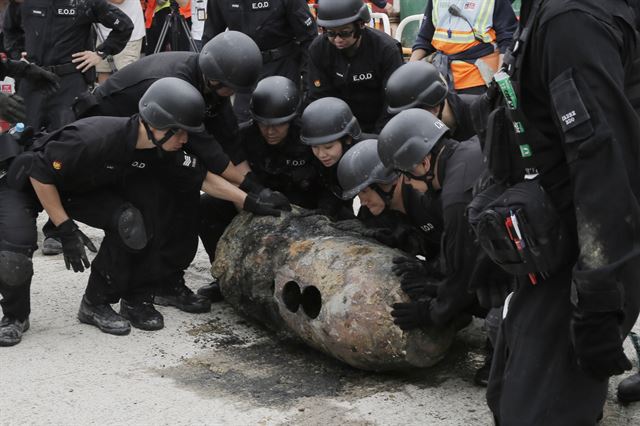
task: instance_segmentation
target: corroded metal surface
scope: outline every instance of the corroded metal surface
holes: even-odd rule
[[[354,237],[334,228],[324,216],[314,215],[285,214],[279,218],[257,217],[244,213],[237,216],[220,241],[212,271],[219,279],[224,297],[236,310],[257,320],[275,330],[301,339],[311,346],[352,366],[367,370],[390,370],[407,368],[412,366],[425,367],[433,365],[442,359],[453,341],[454,329],[433,328],[403,332],[393,324],[390,314],[392,302],[409,301],[400,289],[399,281],[391,271],[392,260],[399,252],[371,241]]]

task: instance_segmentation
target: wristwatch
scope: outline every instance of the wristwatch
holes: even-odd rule
[[[108,56],[105,52],[99,51],[94,52],[103,59],[104,59]]]

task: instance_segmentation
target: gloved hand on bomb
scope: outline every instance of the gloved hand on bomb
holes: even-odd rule
[[[243,210],[259,215],[268,215],[277,217],[281,215],[281,211],[291,211],[291,206],[286,196],[279,192],[264,188],[258,194],[252,193],[248,193],[244,202]]]
[[[444,275],[438,270],[427,262],[415,258],[405,257],[394,257],[392,271],[400,278],[402,291],[407,294],[412,301],[417,301],[425,297],[436,297],[439,281],[443,279]]]

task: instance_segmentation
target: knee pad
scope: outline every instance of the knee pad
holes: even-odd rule
[[[117,218],[117,227],[119,236],[126,247],[135,250],[142,250],[146,245],[148,241],[146,230],[142,214],[139,210],[132,205],[129,204],[124,206]]]
[[[33,275],[33,266],[31,258],[23,254],[9,251],[0,251],[0,280],[8,286],[16,287],[23,285],[30,280]]]

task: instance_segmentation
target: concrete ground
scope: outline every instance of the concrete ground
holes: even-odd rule
[[[101,333],[97,328],[79,323],[75,316],[89,274],[75,274],[65,270],[62,256],[44,257],[39,252],[34,256],[35,276],[33,281],[31,327],[18,347],[0,348],[0,425],[57,424],[61,425],[114,424],[150,425],[247,424],[269,425],[282,424],[326,425],[331,424],[363,425],[367,424],[491,425],[492,419],[484,401],[484,390],[472,384],[474,370],[482,364],[482,337],[479,321],[460,334],[447,359],[432,369],[401,374],[375,374],[355,370],[296,343],[279,339],[268,331],[239,317],[224,303],[215,304],[210,314],[191,315],[169,308],[159,307],[165,318],[165,328],[157,333],[133,329],[129,336],[121,337]],[[601,426],[640,425],[640,403],[623,408],[615,399],[615,388],[622,377],[614,377]],[[187,283],[195,289],[209,281],[209,267],[204,250],[200,251],[187,276]],[[624,346],[637,369],[638,361],[627,341]],[[97,242],[100,237],[99,231],[84,229]]]

